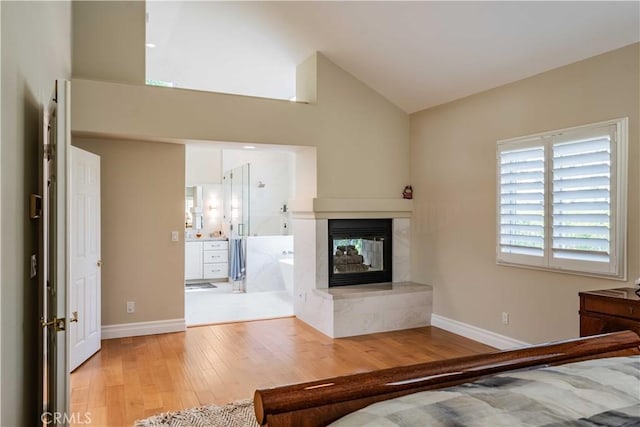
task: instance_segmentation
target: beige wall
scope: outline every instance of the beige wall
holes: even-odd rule
[[[73,78],[80,78],[88,77],[100,80],[144,84],[145,80],[145,14],[146,10],[144,1],[77,1],[73,2]]]
[[[638,168],[640,158],[638,129],[639,105],[639,43],[621,49],[418,113],[411,116],[411,163],[414,204],[412,247],[412,279],[434,285],[434,313],[531,343],[578,336],[578,291],[631,285],[640,273],[639,234],[639,198],[640,186]],[[629,117],[628,238],[628,283],[624,282],[497,265],[495,261],[496,229],[496,140],[595,122],[618,117]],[[502,311],[510,313],[510,325],[501,325]]]
[[[210,145],[190,144],[185,146],[186,170],[186,185],[191,186],[207,184],[221,184],[223,172],[222,167],[222,149],[216,146]]]
[[[184,319],[184,233],[185,154],[184,145],[123,140],[90,139],[73,137],[73,145],[99,155],[101,159],[102,251],[102,326],[154,320]],[[136,301],[136,312],[131,314],[126,313],[126,301]],[[171,242],[171,231],[179,231],[180,242]]]
[[[317,193],[317,151],[315,147],[299,148],[295,153],[295,190],[294,199],[301,200],[308,200],[314,198]]]
[[[332,63],[324,55],[317,54],[317,113],[312,118],[311,126],[307,131],[313,135],[312,144],[317,148],[318,198],[401,198],[401,193],[409,178],[409,116],[364,84]]]
[[[2,78],[1,119],[1,194],[2,214],[1,223],[2,269],[0,274],[2,355],[1,364],[1,388],[2,426],[32,426],[38,424],[37,403],[37,339],[38,309],[37,282],[29,278],[28,256],[37,252],[37,222],[28,219],[28,194],[38,192],[38,147],[42,125],[42,116],[53,92],[55,79],[70,78],[71,62],[71,7],[69,3],[55,2],[4,2],[0,3],[1,13],[1,74]]]

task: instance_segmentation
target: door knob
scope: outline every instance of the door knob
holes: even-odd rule
[[[98,260],[97,262],[97,266],[100,267],[101,267],[103,263],[102,264],[102,260]]]
[[[75,311],[73,313],[72,311],[72,316],[69,322],[78,322],[78,313],[79,312]]]

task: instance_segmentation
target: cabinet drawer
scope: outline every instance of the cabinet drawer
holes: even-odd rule
[[[595,313],[589,315],[582,313],[580,316],[580,336],[587,336],[607,333],[626,330],[631,330],[639,334],[640,334],[640,322],[629,319]]]
[[[607,299],[601,299],[601,298],[586,296],[583,301],[583,310],[626,318],[640,320],[640,304],[629,300],[620,300],[611,298]]]
[[[228,250],[228,241],[204,241],[203,244],[203,248],[205,251],[212,250]]]
[[[215,264],[204,264],[204,278],[208,279],[219,278],[224,278],[228,277],[228,263],[217,263]]]
[[[205,250],[203,253],[203,263],[228,263],[228,251],[224,250]]]

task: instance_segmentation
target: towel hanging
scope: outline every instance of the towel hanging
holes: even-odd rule
[[[230,239],[230,267],[229,276],[232,281],[239,281],[243,279],[245,274],[245,262],[243,250],[242,239],[236,238]]]

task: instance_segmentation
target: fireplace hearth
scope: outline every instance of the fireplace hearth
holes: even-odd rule
[[[329,287],[351,285],[392,282],[392,219],[329,219],[328,224],[328,270]]]

